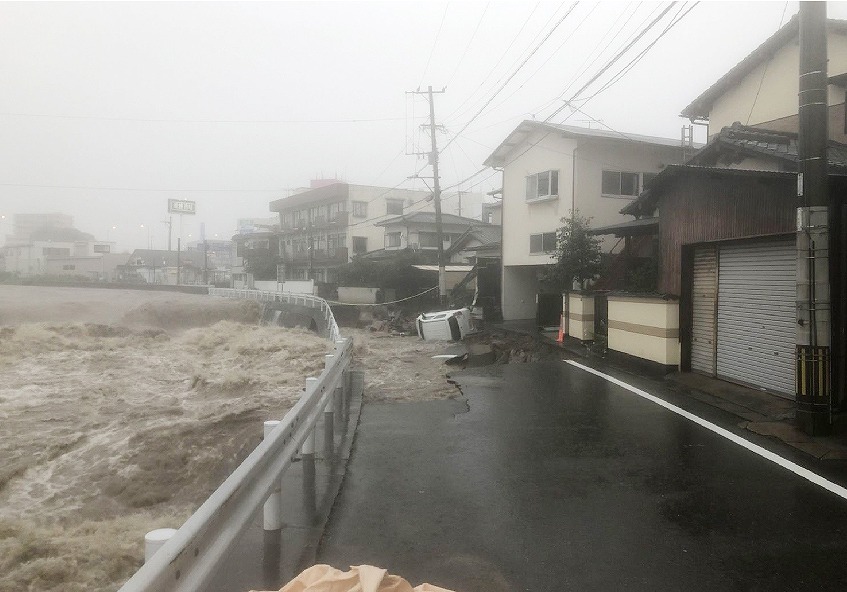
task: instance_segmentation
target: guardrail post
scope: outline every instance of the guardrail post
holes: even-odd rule
[[[332,458],[335,453],[335,435],[334,431],[335,427],[335,390],[326,397],[326,403],[324,409],[324,452],[325,458]],[[335,355],[329,354],[325,356],[325,367],[329,368],[335,359]]]
[[[281,481],[277,480],[272,491],[264,504],[263,511],[263,527],[265,531],[278,530],[282,528],[282,510]],[[268,439],[271,433],[280,422],[275,421],[265,421],[263,427],[263,434],[265,439]]]
[[[343,388],[339,386],[333,392],[333,400],[335,412],[335,418],[338,424],[339,424],[339,428],[342,432],[346,423],[344,419],[343,392]]]
[[[177,532],[176,529],[170,528],[160,528],[149,532],[145,535],[144,542],[144,559],[145,563],[151,559],[155,553],[160,548]]]
[[[303,497],[304,511],[311,521],[316,516],[316,484],[315,457],[316,433],[315,426],[312,426],[301,448],[301,456],[303,475]],[[317,378],[310,377],[306,379],[306,389],[307,393],[314,388]]]

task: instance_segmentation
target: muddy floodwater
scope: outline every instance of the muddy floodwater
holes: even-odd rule
[[[115,590],[141,565],[143,533],[155,528],[180,525],[260,441],[263,420],[282,417],[298,398],[306,376],[319,374],[331,344],[304,330],[257,326],[261,311],[257,303],[213,298],[209,296],[126,290],[0,286],[0,590],[78,591]],[[422,342],[415,337],[396,337],[343,328],[341,334],[354,337],[356,363],[365,368],[367,400],[431,399],[457,396],[457,390],[446,381],[444,364],[430,357],[443,351],[443,345]]]

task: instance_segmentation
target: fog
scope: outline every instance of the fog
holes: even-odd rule
[[[610,56],[665,5],[646,3],[582,3],[554,30],[571,5],[549,2],[248,3],[0,3],[4,33],[0,39],[0,135],[0,235],[10,234],[12,214],[58,211],[74,215],[77,228],[116,243],[119,250],[167,246],[166,205],[168,197],[196,200],[198,213],[173,224],[184,240],[197,240],[202,222],[208,237],[231,237],[238,218],[269,216],[268,203],[317,178],[337,178],[353,183],[423,189],[426,181],[408,178],[427,163],[409,152],[426,151],[429,139],[418,126],[429,116],[424,97],[406,93],[429,85],[446,92],[435,96],[439,146],[453,141],[441,155],[442,184],[451,185],[478,171],[486,157],[522,119],[547,117]],[[664,35],[620,81],[582,105],[582,112],[562,111],[553,121],[676,138],[680,135],[679,111],[797,12],[797,2],[702,2]],[[458,187],[464,191],[488,191],[500,186],[499,174],[489,169]],[[847,7],[830,3],[829,17],[845,17]],[[611,41],[613,27],[621,32]]]

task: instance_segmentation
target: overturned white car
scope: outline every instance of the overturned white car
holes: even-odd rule
[[[469,334],[474,332],[475,328],[470,309],[463,308],[461,309],[424,313],[417,317],[416,324],[419,336],[425,340],[459,341]]]

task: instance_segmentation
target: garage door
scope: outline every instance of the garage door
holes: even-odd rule
[[[796,305],[796,248],[792,241],[769,241],[720,247],[718,260],[717,375],[731,380],[764,388],[793,398],[795,379]]]
[[[717,259],[715,246],[704,246],[695,248],[694,257],[692,296],[692,327],[691,366],[692,370],[714,376],[716,371],[715,364],[715,309],[717,293]]]

